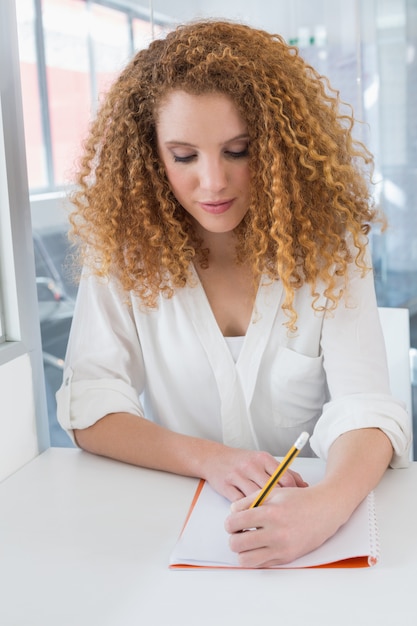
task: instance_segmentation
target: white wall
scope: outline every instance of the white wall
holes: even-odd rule
[[[0,481],[18,469],[38,454],[38,447],[34,396],[33,392],[32,369],[28,353],[0,366],[0,388],[1,392],[0,403],[1,410],[0,419]]]

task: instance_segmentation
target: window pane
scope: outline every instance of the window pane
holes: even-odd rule
[[[378,110],[378,134],[379,142],[377,156],[378,169],[382,180],[380,201],[390,223],[383,245],[379,250],[381,266],[377,284],[379,303],[391,306],[406,306],[415,317],[417,310],[417,151],[416,147],[417,129],[416,113],[417,97],[417,81],[416,62],[417,31],[416,27],[417,7],[415,0],[407,0],[403,2],[391,3],[377,2],[375,6],[375,56],[379,75],[377,104]]]
[[[33,0],[19,0],[16,5],[18,29],[22,96],[28,175],[30,189],[42,188],[48,185],[44,142],[43,138],[41,118],[41,103],[40,99],[36,52],[35,33],[35,17]]]
[[[95,69],[96,91],[99,94],[106,91],[119,72],[127,64],[132,52],[127,14],[95,4],[94,3],[91,7],[92,40],[93,44],[93,56]]]
[[[152,26],[150,21],[134,18],[133,21],[133,43],[135,51],[138,51],[147,47],[152,39]]]
[[[91,109],[91,98],[88,41],[88,14],[85,2],[81,0],[43,0],[42,4],[49,108],[55,184],[59,186],[66,183],[70,179],[74,161],[79,154],[80,146],[87,130]]]
[[[146,48],[152,40],[164,37],[167,33],[175,27],[174,22],[168,18],[164,18],[164,21],[152,23],[148,20],[133,18],[133,29],[134,49],[137,51]]]

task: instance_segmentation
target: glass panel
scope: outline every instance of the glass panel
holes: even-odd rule
[[[133,34],[133,40],[134,50],[137,51],[146,48],[152,40],[152,25],[150,21],[137,18],[133,18],[132,22]]]
[[[290,27],[288,41],[297,46],[301,55],[322,75],[328,79],[332,88],[339,91],[342,111],[345,107],[348,113],[353,109],[356,119],[362,119],[363,115],[361,84],[360,50],[358,38],[355,2],[308,2],[308,0],[299,0],[292,5],[292,10],[288,15]],[[358,125],[354,130],[355,136],[359,139],[364,140],[364,125]]]
[[[89,123],[98,92],[105,90],[131,55],[131,44],[128,18],[126,14],[79,0],[43,0],[42,6],[49,105],[55,183],[64,184],[69,178],[74,161],[81,149],[81,144]],[[60,206],[60,200],[32,201],[33,236],[36,267],[36,273],[50,433],[52,445],[68,447],[72,443],[57,423],[55,394],[62,381],[63,364],[77,289],[77,284],[70,267],[66,213]]]
[[[374,149],[382,182],[380,199],[381,205],[389,220],[389,230],[377,252],[380,271],[376,278],[379,303],[387,306],[406,306],[414,316],[417,312],[417,143],[417,122],[415,114],[417,106],[417,2],[413,0],[390,2],[378,0],[375,4],[376,39],[374,53],[378,78],[378,115],[375,130],[378,136],[378,146]]]
[[[91,105],[90,73],[88,47],[88,15],[85,2],[81,0],[43,0],[42,4],[47,80],[55,185],[62,185],[68,181],[72,168],[72,164],[79,152],[82,140],[85,135],[90,117]]]
[[[33,0],[20,0],[16,4],[16,9],[18,29],[22,96],[27,162],[29,189],[43,188],[48,186],[44,139],[42,131],[41,112],[41,100],[40,100],[35,38],[35,16]]]
[[[56,405],[55,394],[62,381],[64,360],[73,313],[77,288],[77,284],[69,267],[69,247],[67,235],[67,226],[65,222],[54,224],[52,219],[50,224],[39,225],[33,233],[37,289],[45,378],[51,444],[55,446],[72,446],[69,438],[59,425],[56,418]]]
[[[111,83],[120,71],[127,63],[132,53],[130,38],[129,27],[127,15],[121,12],[95,4],[93,4],[90,9],[91,13],[91,24],[92,46],[95,71],[96,91],[99,94],[107,90]]]

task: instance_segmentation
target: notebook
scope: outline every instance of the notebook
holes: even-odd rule
[[[209,484],[201,479],[194,496],[182,532],[171,555],[169,563],[170,568],[239,568],[237,555],[230,550],[228,543],[229,535],[224,529],[224,521],[230,511],[230,502],[212,489]],[[280,568],[345,567],[371,567],[379,561],[379,545],[378,530],[375,509],[375,497],[372,491],[354,512],[346,524],[341,527],[334,536],[330,538],[320,547],[290,563],[273,567]],[[317,459],[297,459],[292,466],[295,470],[299,471],[310,485],[317,483],[323,475],[325,466],[323,462]]]

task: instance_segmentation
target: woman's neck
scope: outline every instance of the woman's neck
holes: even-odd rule
[[[202,248],[207,248],[209,251],[209,265],[221,266],[223,268],[237,265],[236,260],[236,251],[237,239],[234,231],[222,233],[212,233],[201,229],[197,231],[198,236],[203,240]]]
[[[245,336],[251,317],[256,293],[256,289],[251,271],[246,264],[238,263],[236,259],[236,238],[233,232],[229,233],[208,233],[204,238],[204,247],[208,247],[210,251],[207,268],[202,268],[196,263],[195,268],[215,318],[223,335],[228,336]]]

